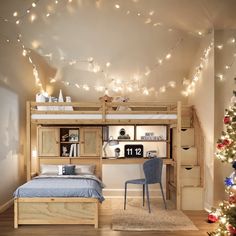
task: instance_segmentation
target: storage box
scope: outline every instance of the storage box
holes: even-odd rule
[[[180,176],[181,186],[200,186],[200,166],[181,166],[181,171]]]
[[[182,128],[181,131],[181,146],[194,146],[194,128]],[[175,128],[173,128],[173,146],[176,146],[177,144],[177,129]]]
[[[182,210],[203,210],[204,208],[204,203],[203,198],[204,200],[203,192],[203,188],[201,187],[182,187],[181,202],[182,206]]]

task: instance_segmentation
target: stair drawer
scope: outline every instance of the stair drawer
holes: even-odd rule
[[[181,131],[181,146],[194,146],[194,128],[182,128]],[[173,128],[173,146],[176,146],[177,144],[177,129],[175,128]]]
[[[181,172],[180,174],[181,186],[200,186],[200,166],[181,166]]]

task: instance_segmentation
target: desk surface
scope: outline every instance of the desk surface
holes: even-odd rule
[[[146,158],[116,158],[118,159],[114,158],[103,158],[102,161],[103,164],[142,164],[149,159]],[[174,163],[173,159],[165,158],[163,158],[163,163],[166,165],[173,165]]]

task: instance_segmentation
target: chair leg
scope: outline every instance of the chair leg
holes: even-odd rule
[[[148,184],[145,184],[146,188],[147,201],[148,205],[149,213],[151,213],[150,205],[149,192],[148,188]]]
[[[164,200],[165,209],[167,209],[166,201],[165,198],[162,186],[162,183],[160,183],[160,186],[162,194],[163,202]]]
[[[143,207],[145,204],[145,185],[143,185]]]
[[[126,208],[126,204],[127,190],[127,183],[125,183],[125,190],[124,203],[124,211]]]

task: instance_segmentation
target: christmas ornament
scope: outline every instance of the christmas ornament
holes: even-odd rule
[[[208,214],[208,223],[214,223],[218,221],[218,216],[213,212],[212,212]]]

